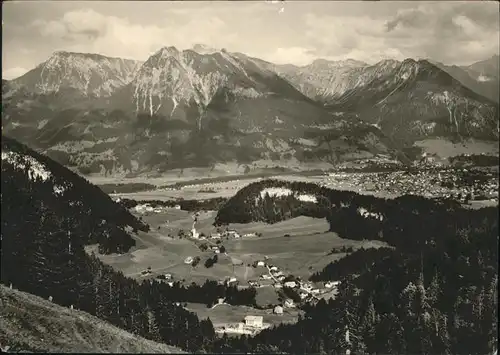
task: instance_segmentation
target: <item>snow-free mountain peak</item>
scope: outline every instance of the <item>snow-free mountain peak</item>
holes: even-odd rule
[[[142,63],[140,61],[118,58],[107,57],[99,54],[79,53],[63,51],[56,51],[47,60],[17,79],[11,81],[14,87],[24,87],[33,92],[45,94],[67,89],[75,91],[80,95],[101,97],[111,95],[116,89],[125,85],[131,80]]]

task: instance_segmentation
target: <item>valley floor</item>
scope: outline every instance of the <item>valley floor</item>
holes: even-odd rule
[[[221,327],[225,324],[243,321],[244,315],[264,315],[264,322],[272,325],[295,322],[300,312],[294,308],[286,308],[283,315],[272,315],[273,306],[282,304],[273,280],[262,280],[261,275],[269,275],[269,270],[262,266],[253,267],[254,262],[263,260],[277,267],[286,275],[291,275],[307,280],[313,273],[322,269],[331,262],[344,256],[344,253],[327,255],[333,247],[367,248],[385,246],[383,242],[344,240],[328,230],[328,223],[323,219],[300,217],[271,225],[263,223],[232,224],[228,227],[237,231],[241,235],[260,232],[262,237],[223,238],[220,244],[226,248],[226,253],[218,254],[218,262],[208,269],[204,265],[205,261],[214,255],[212,250],[201,251],[198,246],[205,243],[210,246],[217,246],[216,241],[211,239],[199,240],[178,237],[179,230],[190,231],[193,221],[193,214],[185,211],[172,209],[163,209],[161,213],[150,213],[142,214],[143,220],[151,226],[151,231],[147,233],[140,232],[136,238],[137,244],[129,253],[124,254],[98,255],[102,261],[121,271],[127,276],[144,280],[168,273],[172,275],[174,281],[181,281],[185,286],[194,282],[201,285],[207,280],[223,281],[233,277],[237,280],[239,287],[248,287],[251,280],[259,282],[256,298],[257,305],[265,310],[250,307],[232,306],[222,304],[208,310],[206,304],[189,304],[187,309],[195,311],[201,318],[209,317],[215,325]],[[196,226],[198,232],[209,236],[216,231],[213,224],[216,215],[216,211],[200,212]],[[200,263],[195,267],[184,262],[186,257],[201,257]],[[151,274],[145,276],[141,273],[150,266]],[[335,297],[331,291],[321,297]],[[324,288],[321,282],[313,287]],[[98,252],[94,246],[86,249]],[[287,233],[291,237],[283,237]]]

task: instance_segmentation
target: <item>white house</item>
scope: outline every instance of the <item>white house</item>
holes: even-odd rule
[[[176,205],[172,208],[179,210],[181,209],[181,206],[180,205]]]
[[[221,234],[219,233],[212,233],[211,235],[211,239],[219,239],[221,238]]]
[[[259,328],[263,326],[263,317],[261,316],[246,316],[245,319],[245,325],[251,327],[255,327]]]
[[[281,289],[283,287],[282,284],[278,283],[276,283],[273,285],[275,289]]]
[[[237,281],[236,277],[231,277],[226,279],[226,284],[229,285],[236,283],[237,283]]]
[[[297,286],[297,283],[294,281],[287,281],[289,282],[285,282],[284,285],[286,287],[288,287],[293,288]]]
[[[295,306],[295,305],[292,299],[286,299],[284,303],[285,306],[290,308]]]
[[[286,277],[283,275],[280,276],[279,277],[278,275],[277,280],[281,281],[285,281],[284,280]]]
[[[278,271],[276,272],[272,272],[273,276],[277,277],[282,276],[284,275],[282,271]]]
[[[320,289],[319,289],[315,288],[317,289],[312,289],[310,292],[314,294],[319,294],[320,293]]]
[[[172,279],[172,274],[168,273],[167,273],[165,274],[164,275],[166,280],[168,280]]]
[[[264,261],[258,261],[257,264],[257,266],[261,267],[265,267],[265,265],[266,265]]]
[[[260,276],[262,278],[260,279],[267,280],[271,279],[271,276],[267,274],[264,274]]]
[[[278,305],[274,308],[273,312],[276,314],[282,315],[283,313],[283,307],[282,307]]]
[[[191,264],[193,261],[193,257],[189,256],[184,260],[185,265],[186,264]]]
[[[271,271],[278,271],[278,268],[275,266],[273,266],[268,269]]]
[[[246,237],[255,237],[256,235],[256,233],[247,233],[242,236]]]

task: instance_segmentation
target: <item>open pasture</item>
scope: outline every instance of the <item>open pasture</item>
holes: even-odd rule
[[[264,223],[232,224],[228,227],[236,230],[241,234],[261,232],[262,237],[222,238],[221,243],[226,249],[228,255],[218,254],[218,262],[208,269],[204,265],[205,261],[214,255],[212,250],[201,251],[198,246],[204,242],[209,246],[217,244],[215,240],[195,240],[188,238],[178,238],[179,230],[190,231],[193,223],[193,214],[182,210],[169,209],[160,213],[150,213],[142,215],[143,220],[151,226],[151,231],[147,233],[141,232],[136,236],[137,245],[124,255],[100,255],[103,261],[122,271],[128,276],[142,278],[141,272],[150,266],[152,270],[152,277],[165,273],[171,273],[175,280],[184,280],[188,284],[192,282],[201,284],[207,280],[222,280],[228,277],[236,277],[241,285],[248,285],[248,280],[254,280],[269,272],[263,267],[252,268],[253,261],[263,260],[267,257],[269,262],[277,266],[287,275],[291,274],[305,279],[331,262],[343,256],[344,254],[327,255],[333,247],[377,247],[384,244],[378,242],[356,241],[339,238],[335,233],[329,232],[327,220],[304,217],[300,217],[270,225]],[[215,210],[199,213],[196,230],[208,236],[216,230],[213,224],[216,214]],[[201,260],[195,268],[183,261],[189,256],[194,257],[199,256]]]

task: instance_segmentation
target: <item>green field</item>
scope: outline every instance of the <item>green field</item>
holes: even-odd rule
[[[245,237],[237,239],[223,239],[221,244],[225,246],[228,255],[219,254],[219,261],[212,268],[206,268],[203,262],[214,254],[210,250],[202,252],[197,246],[202,243],[215,245],[214,240],[198,241],[185,238],[181,239],[177,237],[179,230],[190,231],[193,221],[191,213],[185,211],[172,209],[164,212],[142,215],[144,221],[151,225],[151,231],[147,233],[140,232],[136,239],[138,244],[127,253],[122,255],[113,254],[100,256],[103,261],[122,271],[128,276],[141,278],[141,271],[151,266],[153,276],[163,273],[172,273],[176,280],[183,280],[187,283],[202,283],[206,280],[221,280],[230,276],[236,277],[242,285],[247,285],[248,280],[256,279],[268,270],[263,267],[254,268],[248,265],[258,260],[263,260],[265,256],[269,258],[269,262],[279,267],[284,273],[307,278],[313,273],[321,269],[329,263],[343,256],[343,254],[326,255],[333,247],[350,246],[355,247],[377,247],[385,244],[371,241],[356,241],[339,238],[335,233],[329,232],[327,220],[301,217],[271,225],[263,223],[237,224],[229,225],[242,234],[254,232],[261,232],[263,237]],[[201,212],[196,226],[198,231],[209,235],[216,230],[212,225],[216,215],[215,211]],[[189,256],[200,256],[202,262],[196,267],[185,264],[184,259]],[[234,260],[243,261],[243,265],[234,265]],[[283,236],[289,234],[288,239]]]

